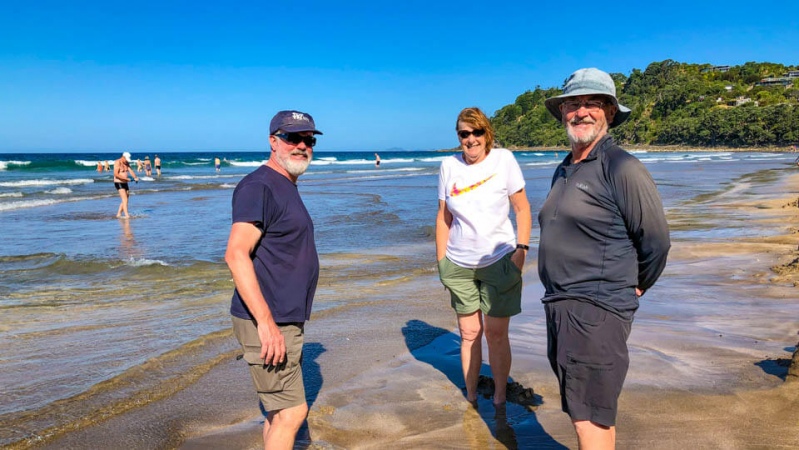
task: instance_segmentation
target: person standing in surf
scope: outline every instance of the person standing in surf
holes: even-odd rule
[[[555,170],[548,195],[539,212],[540,237],[538,256],[539,277],[545,289],[543,301],[546,315],[548,359],[559,384],[562,410],[570,416],[581,449],[614,449],[616,444],[616,421],[618,401],[629,366],[628,338],[640,297],[655,284],[665,267],[670,246],[669,228],[656,184],[645,166],[636,158],[617,145],[608,130],[624,123],[632,111],[617,100],[615,82],[609,74],[596,68],[576,70],[566,81],[562,94],[545,100],[546,109],[563,125],[572,149]]]
[[[135,181],[138,182],[138,178],[130,165],[131,156],[129,152],[124,152],[121,158],[115,161],[114,166],[114,185],[119,193],[121,201],[116,217],[118,218],[127,219],[129,218],[128,208],[129,194],[129,188],[128,184],[129,180],[128,175],[132,176]]]
[[[267,415],[262,432],[266,449],[291,449],[299,429],[307,417],[308,409],[301,365],[305,323],[309,318],[319,275],[319,260],[314,238],[313,222],[299,194],[296,179],[307,170],[311,161],[318,131],[311,115],[297,111],[279,111],[270,122],[271,155],[267,162],[241,180],[233,192],[231,229],[225,259],[233,277],[235,288],[230,307],[234,332],[241,346],[261,403]]]
[[[159,178],[161,175],[161,161],[160,157],[156,154],[154,158],[154,165],[156,170],[156,174]]]
[[[522,270],[529,247],[532,220],[522,172],[513,154],[507,149],[493,148],[495,134],[489,120],[478,107],[463,109],[458,116],[455,129],[463,151],[442,161],[439,174],[438,195],[439,205],[436,222],[435,240],[440,281],[451,293],[451,305],[456,312],[461,341],[461,360],[467,400],[476,405],[479,374],[482,363],[482,335],[486,336],[489,363],[495,384],[493,402],[498,411],[505,406],[507,383],[511,366],[511,351],[508,333],[510,318],[521,312]],[[510,204],[513,208],[516,220],[516,233],[509,217]]]

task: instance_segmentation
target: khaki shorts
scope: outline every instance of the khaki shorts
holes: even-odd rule
[[[248,364],[253,381],[264,409],[270,412],[284,409],[306,403],[304,386],[301,365],[304,336],[302,324],[296,324],[278,325],[284,337],[287,353],[287,361],[279,366],[264,365],[264,360],[260,358],[261,344],[257,331],[255,320],[247,320],[232,316],[234,332],[244,352],[243,358]]]
[[[508,317],[521,313],[522,276],[520,270],[511,260],[512,251],[491,265],[483,268],[471,269],[460,267],[445,257],[438,264],[439,274],[441,281],[451,294],[451,304],[457,314],[471,314],[480,309],[485,315],[496,317]]]

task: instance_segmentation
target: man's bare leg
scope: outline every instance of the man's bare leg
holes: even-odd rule
[[[579,450],[611,450],[615,449],[615,426],[607,427],[588,421],[573,421],[574,426],[578,436]]]
[[[127,191],[123,189],[118,189],[121,201],[120,205],[118,209],[117,218],[128,218],[128,211],[127,207],[128,201]],[[124,217],[122,214],[124,211]]]
[[[296,406],[268,413],[267,419],[264,423],[264,429],[263,434],[265,449],[272,450],[292,450],[295,440],[297,432],[304,422],[308,413],[308,405],[304,403]]]

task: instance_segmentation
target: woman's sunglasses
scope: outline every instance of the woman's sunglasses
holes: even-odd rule
[[[477,139],[485,134],[485,130],[483,129],[476,129],[472,131],[470,131],[462,130],[457,132],[458,136],[462,139],[467,139],[470,135],[474,135]]]
[[[315,136],[304,136],[298,133],[277,133],[273,135],[283,140],[292,145],[297,145],[301,142],[305,143],[306,147],[315,147],[317,140]]]

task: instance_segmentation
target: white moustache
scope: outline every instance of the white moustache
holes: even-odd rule
[[[299,151],[295,151],[291,153],[292,156],[296,155],[300,155],[306,157],[308,156],[308,153],[306,152]]]
[[[576,120],[578,119],[574,119],[569,122],[571,125],[590,124],[595,124],[596,122],[592,120],[588,119],[584,119]]]

